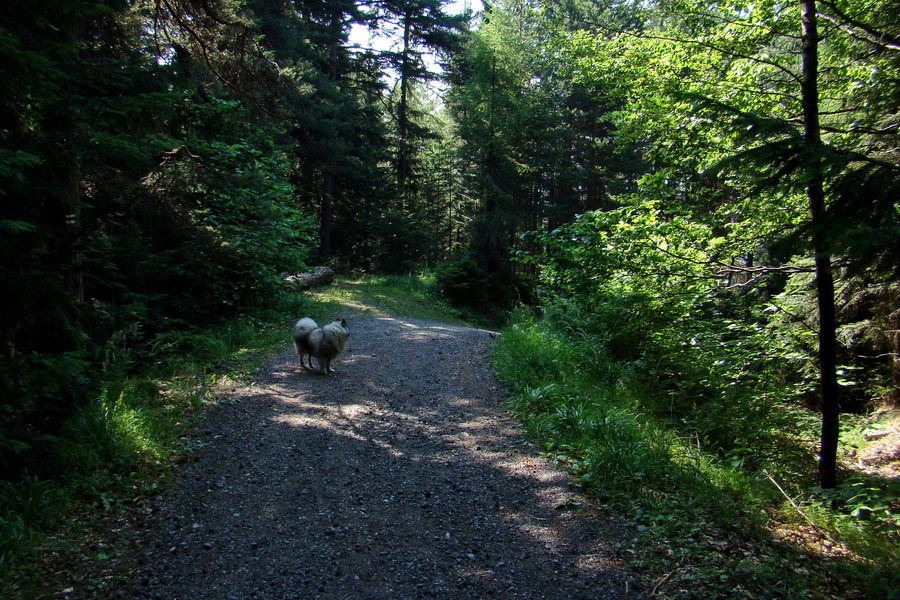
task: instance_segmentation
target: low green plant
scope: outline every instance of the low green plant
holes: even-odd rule
[[[33,530],[53,521],[62,503],[58,487],[27,472],[16,482],[0,481],[0,573],[4,572],[21,547],[27,542]]]
[[[665,373],[650,375],[645,363],[616,361],[583,329],[519,311],[498,339],[493,359],[498,374],[513,392],[509,404],[550,457],[565,463],[589,494],[626,514],[640,534],[637,564],[662,578],[670,572],[690,571],[691,585],[681,588],[687,598],[728,597],[806,597],[826,591],[831,574],[838,573],[845,593],[864,588],[872,598],[889,597],[891,567],[899,559],[892,512],[896,504],[896,490],[873,481],[848,481],[831,496],[807,491],[814,478],[809,468],[815,418],[770,399],[751,404],[739,394],[730,395],[731,404],[706,401],[694,403],[695,411],[685,413],[686,398],[680,399],[677,413],[657,378]],[[814,518],[819,529],[855,550],[857,559],[826,558],[816,561],[806,558],[806,549],[783,544],[772,535],[772,523],[788,529],[809,528],[808,518]],[[804,575],[783,568],[783,564],[803,562]],[[711,441],[715,431],[724,441]]]

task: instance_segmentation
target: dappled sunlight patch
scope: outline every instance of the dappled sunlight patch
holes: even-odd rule
[[[338,383],[333,383],[335,395],[325,394],[320,400],[310,393],[318,386],[278,402],[280,413],[270,417],[271,422],[299,429],[313,428],[369,445],[394,458],[413,463],[441,465],[470,465],[476,469],[487,469],[503,478],[508,487],[531,496],[534,509],[525,513],[519,504],[511,505],[496,499],[497,517],[541,551],[555,553],[561,548],[570,534],[564,526],[572,515],[572,507],[580,507],[580,502],[573,501],[569,478],[547,458],[535,455],[530,444],[522,444],[521,429],[511,420],[497,418],[497,414],[484,410],[483,399],[467,395],[454,395],[445,400],[446,410],[421,404],[409,406],[392,387],[375,380]],[[474,569],[467,577],[489,577],[485,569]],[[363,389],[363,394],[341,395],[349,384],[354,390]],[[450,422],[443,410],[453,411],[454,417]]]
[[[855,556],[847,545],[832,539],[820,529],[809,526],[800,526],[770,522],[769,529],[775,538],[796,547],[801,548],[809,555],[832,558],[848,558],[858,560],[861,557]]]
[[[352,419],[366,415],[372,415],[373,410],[370,406],[361,404],[349,404],[339,406],[339,411],[344,418],[353,420]]]
[[[502,571],[506,564],[502,564],[498,567],[492,568],[483,568],[462,566],[456,570],[456,576],[459,582],[457,587],[462,587],[485,588],[490,589],[495,588],[498,592],[501,587],[505,587],[502,580]],[[472,555],[470,559],[468,555],[459,559],[462,564],[471,560],[475,560],[476,556]]]
[[[561,544],[558,530],[549,524],[550,519],[536,517],[522,513],[518,513],[508,516],[511,521],[517,522],[519,530],[544,548],[545,550],[552,551]]]
[[[396,277],[368,277],[361,279],[349,279],[342,277],[337,277],[332,285],[311,290],[309,294],[317,300],[323,310],[334,312],[343,310],[342,315],[349,311],[356,311],[363,315],[386,319],[392,315],[416,317],[439,320],[447,322],[459,322],[459,318],[451,308],[443,305],[426,277],[415,276],[400,276]]]

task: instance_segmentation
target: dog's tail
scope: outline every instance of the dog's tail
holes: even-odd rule
[[[318,324],[312,319],[308,317],[304,317],[295,324],[294,331],[294,339],[302,339],[308,337],[314,330],[318,329]]]

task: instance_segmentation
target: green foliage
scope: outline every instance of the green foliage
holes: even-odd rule
[[[487,303],[490,295],[489,291],[490,279],[487,273],[481,269],[473,258],[467,256],[463,256],[456,259],[438,263],[435,267],[435,277],[438,289],[453,305],[474,307],[483,306]]]
[[[206,407],[224,401],[211,392],[213,386],[228,378],[245,378],[258,370],[263,357],[276,347],[283,347],[288,326],[281,311],[257,317],[245,316],[226,323],[188,332],[174,331],[156,338],[151,348],[137,334],[137,328],[117,334],[104,350],[100,390],[71,414],[66,411],[63,422],[52,435],[28,440],[31,447],[20,452],[37,471],[6,471],[0,481],[0,572],[5,574],[30,546],[48,532],[62,529],[72,536],[85,533],[67,530],[60,521],[78,513],[86,505],[97,505],[112,511],[121,500],[154,493],[157,479],[181,456],[193,448],[189,430]],[[285,298],[282,310],[288,305],[296,308],[297,301]]]
[[[0,573],[4,573],[20,548],[27,540],[32,529],[52,521],[58,510],[59,500],[57,491],[51,484],[25,472],[17,482],[0,481]]]
[[[866,588],[865,598],[887,598],[896,559],[896,529],[890,513],[896,491],[870,479],[849,481],[836,492],[806,493],[814,462],[808,457],[816,421],[804,413],[773,406],[765,412],[749,398],[732,395],[734,405],[706,402],[680,422],[660,408],[673,402],[655,376],[649,376],[639,361],[627,363],[607,355],[587,332],[519,312],[498,339],[493,359],[499,375],[512,391],[511,407],[524,421],[527,430],[551,457],[565,463],[597,502],[624,512],[642,536],[633,550],[638,568],[649,570],[652,580],[669,582],[659,591],[691,598],[758,596],[765,597],[808,597],[817,593],[840,598]],[[774,522],[787,529],[809,526],[796,510],[760,472],[763,466],[784,482],[793,498],[805,498],[804,515],[812,516],[833,542],[849,544],[868,563],[864,568],[852,560],[826,559],[809,560],[804,547],[793,548],[768,530]],[[703,439],[702,429],[720,428],[723,439],[734,437],[736,441],[712,446]],[[782,566],[803,562],[803,574]],[[768,434],[770,447],[763,453],[759,440]]]
[[[113,472],[134,470],[137,465],[136,449],[133,445],[136,441],[137,433],[140,428],[140,419],[136,411],[127,406],[122,394],[113,399],[109,399],[107,390],[104,390],[98,399],[69,420],[61,433],[63,439],[59,451],[64,461],[63,469],[67,471],[78,470],[84,473],[92,473],[102,468]]]
[[[510,286],[516,270],[509,259],[510,251],[530,247],[518,234],[529,230],[552,229],[573,219],[579,212],[612,207],[611,194],[633,191],[636,173],[643,168],[643,161],[635,154],[611,144],[613,128],[608,116],[617,101],[604,93],[602,86],[576,81],[555,40],[555,33],[581,21],[552,16],[563,7],[523,2],[492,2],[478,31],[471,35],[465,51],[457,60],[447,101],[461,137],[460,156],[468,176],[462,180],[466,193],[478,203],[476,217],[470,225],[468,251],[492,278]]]
[[[636,193],[614,197],[617,208],[582,213],[566,226],[546,221],[523,238],[525,250],[516,257],[538,271],[544,321],[525,327],[540,332],[531,344],[507,331],[498,351],[512,353],[504,344],[528,348],[508,364],[522,363],[539,379],[516,370],[505,377],[520,391],[515,404],[543,443],[570,462],[579,477],[594,471],[604,479],[594,490],[605,496],[642,473],[649,487],[675,505],[662,517],[659,505],[642,507],[652,526],[674,534],[666,520],[686,506],[671,489],[688,488],[717,519],[724,519],[735,493],[747,507],[770,506],[773,500],[754,482],[754,475],[774,466],[796,496],[806,496],[815,462],[816,415],[806,409],[817,393],[816,301],[809,260],[795,257],[810,252],[813,230],[803,201],[811,163],[820,164],[829,192],[825,235],[833,252],[848,255],[847,266],[867,276],[842,279],[845,326],[841,330],[844,390],[863,390],[859,357],[888,353],[881,306],[893,303],[889,286],[896,274],[886,241],[896,234],[896,160],[884,161],[844,119],[850,114],[879,121],[885,114],[860,102],[845,86],[862,76],[841,32],[830,30],[822,81],[825,148],[808,148],[801,132],[796,53],[797,6],[735,6],[669,2],[632,11],[635,22],[624,26],[610,13],[578,32],[559,26],[556,41],[576,64],[575,82],[593,89],[597,100],[619,109],[603,118],[615,127],[616,143],[623,148],[640,147],[650,166],[638,180]],[[586,386],[558,364],[571,364],[573,372],[593,372],[596,361],[627,368],[639,394],[620,393],[602,376]],[[875,492],[868,481],[856,505],[889,505],[891,492]],[[863,535],[884,549],[894,534],[874,526]],[[884,571],[873,570],[874,590],[884,590]],[[760,576],[774,582],[771,560],[760,567]],[[892,553],[866,553],[886,566]],[[737,517],[763,530],[763,524],[743,512]],[[662,439],[668,452],[653,452],[652,440]],[[871,399],[875,387],[868,381],[860,397]],[[881,182],[878,191],[865,185],[869,179]],[[878,85],[872,99],[888,92]],[[850,183],[870,197],[863,201]]]
[[[900,525],[895,514],[895,504],[900,496],[900,483],[889,480],[879,480],[875,478],[856,476],[844,481],[834,489],[813,488],[814,495],[812,503],[830,509],[835,509],[859,521],[871,523],[877,529],[888,534],[900,532]]]
[[[198,308],[212,316],[237,312],[243,307],[264,304],[273,299],[280,285],[281,274],[301,272],[314,240],[312,220],[298,209],[293,196],[287,156],[275,144],[279,131],[252,123],[247,110],[232,101],[196,102],[192,100],[185,103],[182,116],[189,124],[186,146],[195,157],[175,157],[145,180],[148,191],[162,202],[176,202],[182,211],[174,225],[181,230],[159,250],[173,258],[158,263],[157,281],[169,282],[168,299],[179,318],[189,312],[196,323]],[[157,292],[150,286],[146,293]]]
[[[707,227],[680,217],[667,217],[654,202],[608,211],[583,213],[571,224],[547,233],[538,233],[531,236],[546,252],[539,256],[520,254],[519,259],[540,266],[541,293],[557,319],[570,321],[572,327],[585,328],[612,356],[634,359],[644,354],[647,347],[656,344],[672,344],[680,341],[668,339],[673,331],[709,298],[712,286],[702,265],[721,243],[718,239],[709,239]]]
[[[159,351],[178,330],[207,327],[223,318],[276,302],[282,271],[299,272],[314,242],[312,218],[299,210],[288,157],[278,143],[285,129],[249,98],[252,86],[265,80],[265,67],[255,62],[236,37],[224,42],[234,29],[202,29],[209,16],[201,8],[190,21],[193,32],[184,31],[164,10],[153,15],[157,27],[183,42],[178,53],[150,36],[138,7],[116,2],[81,0],[67,3],[44,1],[5,7],[0,32],[0,55],[5,83],[0,130],[0,263],[0,294],[5,310],[0,320],[0,478],[15,480],[27,469],[41,478],[56,473],[59,451],[78,430],[98,444],[96,457],[85,457],[86,464],[129,452],[113,445],[129,427],[143,428],[141,415],[128,396],[108,387],[111,380],[125,379],[157,358]],[[220,48],[220,75],[232,49],[247,79],[231,87],[198,65],[211,66],[211,48]]]
[[[0,409],[0,479],[17,478],[29,467],[40,469],[41,455],[51,451],[57,440],[55,429],[66,415],[73,400],[81,397],[91,380],[89,372],[90,364],[84,352],[71,352],[52,355],[35,353],[29,356],[10,358],[0,357],[0,395],[3,399]]]
[[[505,321],[507,313],[516,303],[527,302],[531,299],[531,282],[522,274],[508,274],[505,278],[497,274],[492,274],[470,255],[460,254],[450,259],[439,263],[434,268],[436,284],[440,292],[453,306],[471,311],[492,322],[501,323]]]

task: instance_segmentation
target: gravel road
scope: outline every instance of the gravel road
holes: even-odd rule
[[[485,330],[413,319],[378,317],[352,321],[348,352],[334,363],[337,373],[327,376],[300,370],[291,348],[273,357],[256,383],[222,391],[224,402],[203,419],[196,436],[203,445],[191,461],[180,467],[170,487],[143,506],[140,517],[119,535],[125,537],[131,573],[103,592],[103,598],[155,598],[167,600],[460,599],[636,599],[645,597],[618,559],[630,534],[619,518],[594,508],[563,472],[525,440],[517,421],[503,408],[503,393],[487,360],[493,335]]]

